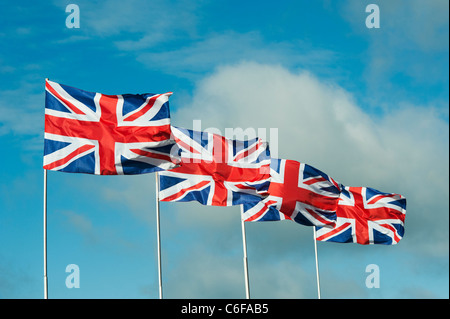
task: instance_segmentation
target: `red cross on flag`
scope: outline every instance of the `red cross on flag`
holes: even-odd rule
[[[314,226],[334,225],[336,218],[336,211],[338,203],[340,191],[340,185],[326,174],[309,165],[292,160],[278,159],[272,159],[270,169],[271,180],[268,192],[269,196],[258,202],[250,202],[244,204],[244,210],[243,219],[246,221],[273,221],[286,219],[290,219],[307,226]]]
[[[246,141],[231,140],[216,134],[195,131],[177,127],[172,127],[172,132],[180,151],[181,162],[180,167],[160,173],[160,188],[159,197],[161,201],[197,201],[204,205],[221,206],[239,205],[246,201],[263,195],[267,191],[270,176],[269,172],[270,160],[269,148],[266,143],[257,138]]]
[[[319,228],[316,234],[317,241],[326,241],[344,243],[358,243],[363,245],[376,244],[393,245],[398,243],[402,238],[404,234],[404,226],[406,210],[406,198],[399,194],[381,192],[375,189],[366,187],[342,187],[337,213],[337,220],[335,225],[331,227],[328,226]]]
[[[135,94],[107,95],[99,93],[89,92],[46,80],[45,118],[44,169],[68,172],[104,175],[133,174],[141,174],[176,167],[170,156],[170,150],[174,143],[170,138],[171,132],[168,100],[171,93],[157,94]]]

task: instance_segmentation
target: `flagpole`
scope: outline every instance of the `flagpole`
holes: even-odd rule
[[[44,261],[44,299],[48,299],[48,287],[47,266],[47,171],[48,170],[44,169],[44,180],[43,209],[43,245],[44,257],[43,255]]]
[[[245,222],[243,218],[243,205],[240,205],[241,213],[241,225],[242,229],[243,245],[243,251],[244,271],[245,283],[246,295],[246,299],[250,299],[249,283],[248,266],[247,252],[246,241]]]
[[[161,252],[160,231],[160,215],[159,194],[159,176],[158,172],[155,173],[156,181],[156,213],[157,235],[157,250],[158,266],[158,270],[159,292],[159,299],[163,299],[162,282],[162,277],[161,256]]]
[[[315,254],[316,273],[317,286],[318,294],[318,299],[321,299],[320,286],[319,272],[318,257],[317,247],[316,232],[316,226],[313,226],[313,235]]]

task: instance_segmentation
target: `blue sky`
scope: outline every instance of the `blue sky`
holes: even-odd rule
[[[403,194],[408,199],[405,236],[397,246],[364,246],[349,244],[318,243],[322,298],[448,298],[449,147],[448,94],[449,81],[448,0],[380,1],[182,1],[79,1],[3,1],[0,12],[0,145],[2,150],[0,180],[0,298],[43,298],[42,205],[43,186],[44,78],[83,89],[107,94],[175,92],[170,99],[173,124],[192,129],[194,120],[201,120],[202,128],[249,128],[278,129],[278,135],[266,136],[277,156],[311,164],[347,186],[369,186],[383,191]],[[48,172],[48,266],[50,298],[158,298],[154,175],[128,176],[94,176]],[[245,298],[239,207],[204,207],[196,203],[161,203],[161,221],[164,295],[168,298]],[[316,291],[312,229],[288,222],[252,223],[246,225],[251,295],[255,298],[317,298]],[[372,2],[380,7],[380,29],[367,29],[365,7]],[[67,28],[65,7],[72,2],[80,8],[80,28]],[[67,289],[65,268],[72,263],[80,268],[80,288]],[[365,287],[368,264],[378,264],[380,271],[380,288]]]

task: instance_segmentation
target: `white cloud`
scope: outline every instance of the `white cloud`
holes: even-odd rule
[[[404,81],[420,87],[440,84],[444,81],[448,82],[448,54],[449,38],[448,34],[449,22],[449,2],[445,0],[427,1],[422,0],[402,1],[391,1],[381,0],[376,2],[380,10],[380,29],[368,29],[365,25],[365,20],[369,13],[365,13],[365,7],[370,3],[362,1],[353,0],[337,3],[338,11],[352,26],[355,33],[364,37],[368,43],[368,48],[366,53],[367,65],[365,72],[365,77],[370,89],[377,90],[377,94],[383,94],[387,89],[390,95],[404,93],[398,83]],[[397,86],[393,87],[391,81],[393,77],[397,79]]]
[[[384,191],[404,194],[408,200],[405,238],[395,247],[374,247],[380,260],[388,258],[381,248],[393,249],[409,258],[403,264],[397,259],[396,268],[408,267],[409,262],[422,265],[431,256],[448,259],[448,163],[448,123],[440,119],[440,114],[431,106],[423,107],[406,103],[389,107],[391,111],[381,116],[370,116],[363,111],[351,94],[341,87],[324,81],[305,71],[292,72],[282,66],[253,63],[240,63],[219,68],[215,73],[198,81],[192,97],[176,107],[172,114],[172,124],[192,128],[192,120],[201,119],[202,129],[214,127],[224,132],[226,128],[278,128],[278,157],[305,162],[324,171],[347,186],[369,186]],[[161,217],[163,256],[167,293],[173,297],[231,298],[243,293],[242,247],[238,208],[207,207],[195,203],[161,203]],[[315,298],[312,262],[305,269],[295,261],[296,256],[305,256],[304,251],[312,248],[311,229],[289,222],[249,224],[247,235],[252,283],[256,295],[275,298],[295,296]],[[111,200],[119,197],[127,199],[128,206],[139,219],[154,222],[154,217],[148,218],[148,214],[154,215],[153,178],[146,176],[111,190],[102,193]],[[372,296],[365,291],[364,281],[334,278],[334,264],[322,266],[327,297]],[[334,252],[336,261],[348,265],[362,256],[374,258],[369,247],[347,247],[350,245],[336,245],[326,250]],[[287,269],[287,273],[263,276],[279,268]],[[295,272],[297,276],[295,282],[288,276]],[[126,195],[137,190],[140,195]],[[384,290],[381,295],[391,295]],[[336,283],[340,289],[332,289]],[[347,257],[343,262],[341,253]]]
[[[64,226],[66,229],[75,233],[83,240],[85,245],[91,248],[96,247],[106,247],[115,249],[115,250],[123,253],[124,252],[136,251],[136,249],[140,249],[139,244],[123,238],[120,233],[122,231],[108,225],[93,223],[92,219],[85,214],[69,210],[58,211],[58,219],[60,219],[60,225]]]
[[[196,24],[197,19],[195,13],[199,4],[198,2],[194,3],[187,1],[152,1],[136,0],[126,1],[114,0],[105,2],[103,1],[87,1],[81,0],[76,3],[80,9],[80,31],[84,34],[78,38],[74,38],[71,40],[83,40],[87,37],[92,36],[108,37],[113,38],[121,36],[115,43],[119,49],[127,51],[132,50],[136,50],[148,48],[183,35],[195,36]],[[122,40],[125,33],[129,39]],[[55,5],[62,7],[61,3],[55,3]]]
[[[278,128],[278,145],[270,145],[278,150],[278,156],[304,162],[319,168],[347,186],[369,186],[384,191],[404,194],[408,200],[406,238],[425,251],[433,251],[438,254],[448,254],[448,230],[445,223],[436,223],[436,219],[448,222],[448,123],[442,120],[434,109],[406,104],[389,107],[392,111],[381,117],[371,117],[362,111],[349,93],[332,83],[325,83],[306,72],[293,73],[280,66],[242,63],[234,66],[222,67],[214,74],[199,82],[191,101],[172,114],[172,124],[191,128],[193,119],[202,119],[202,128],[215,127],[224,132],[226,127]],[[418,235],[424,232],[429,236],[426,240]]]
[[[338,4],[339,10],[345,19],[349,21],[354,28],[355,32],[360,33],[374,41],[373,49],[377,48],[388,50],[394,49],[398,52],[403,50],[440,51],[444,52],[448,50],[448,43],[449,2],[445,0],[426,1],[422,0],[412,0],[408,2],[383,0],[377,1],[380,11],[380,27],[378,30],[366,28],[365,20],[369,13],[364,12],[368,3],[356,0],[351,0],[344,3]]]
[[[43,130],[44,122],[42,101],[43,97],[43,93],[35,93],[39,91],[42,92],[44,86],[44,82],[23,81],[17,88],[0,91],[1,98],[0,103],[0,136],[10,133],[29,135],[38,135]],[[35,146],[27,145],[27,149]]]
[[[218,34],[212,34],[172,50],[142,52],[137,55],[137,60],[150,68],[156,67],[163,70],[167,73],[179,76],[191,77],[201,75],[203,76],[205,72],[209,72],[219,66],[244,61],[252,61],[275,64],[280,64],[291,67],[301,65],[311,67],[322,67],[324,64],[329,63],[335,59],[334,52],[323,49],[313,49],[308,45],[299,41],[287,42],[266,42],[258,31],[243,33],[232,32],[230,31]]]

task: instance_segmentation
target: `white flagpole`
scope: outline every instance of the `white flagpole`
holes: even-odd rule
[[[162,282],[162,276],[161,257],[161,253],[160,232],[160,215],[159,194],[159,176],[158,172],[155,173],[156,181],[156,213],[157,235],[157,250],[158,266],[158,270],[159,292],[159,299],[163,299]]]
[[[318,293],[318,299],[321,299],[320,286],[319,272],[318,257],[317,247],[316,232],[316,226],[313,226],[313,236],[315,252],[315,256],[316,272],[317,287]]]
[[[44,267],[44,299],[48,299],[48,288],[47,267],[47,171],[48,170],[44,169],[44,185],[43,206],[43,235]]]
[[[244,266],[245,288],[246,288],[246,299],[250,299],[249,283],[248,266],[247,253],[246,240],[245,223],[243,217],[243,205],[240,205],[241,213],[241,224],[242,228],[243,246],[243,252],[244,258],[243,256]]]

